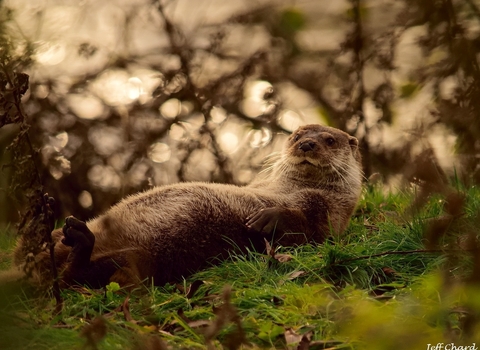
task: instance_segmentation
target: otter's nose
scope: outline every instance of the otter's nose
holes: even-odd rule
[[[299,147],[299,148],[305,152],[310,151],[312,151],[314,149],[315,143],[312,141],[305,141],[307,142],[302,142]]]

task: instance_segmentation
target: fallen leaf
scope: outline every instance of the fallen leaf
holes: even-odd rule
[[[382,270],[386,276],[390,276],[391,277],[397,275],[397,273],[394,269],[387,267],[383,267]]]
[[[264,237],[264,240],[266,248],[266,254],[271,257],[274,258],[275,254],[275,251],[267,240]]]
[[[287,254],[275,254],[273,258],[282,263],[283,263],[287,262],[293,259],[293,257],[291,255]]]
[[[301,271],[295,271],[288,274],[287,277],[288,280],[292,280],[305,274],[307,272],[299,270]]]
[[[264,238],[264,240],[266,248],[266,255],[282,263],[287,262],[293,259],[293,258],[291,255],[287,254],[275,254],[275,250],[273,246]]]
[[[302,340],[303,335],[298,334],[293,330],[291,328],[287,328],[284,333],[286,344],[289,347],[298,343]]]

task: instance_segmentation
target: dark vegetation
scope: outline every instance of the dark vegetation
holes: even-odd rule
[[[305,32],[313,28],[323,3],[292,6],[276,3],[254,4],[220,21],[210,21],[190,31],[174,20],[176,1],[144,3],[124,9],[124,47],[129,47],[133,22],[145,20],[155,28],[163,44],[148,53],[125,49],[109,53],[106,63],[76,75],[66,83],[56,76],[40,75],[36,43],[14,33],[15,12],[0,2],[0,144],[2,168],[1,222],[18,225],[18,233],[28,241],[24,254],[34,257],[49,241],[54,222],[71,213],[84,220],[97,215],[124,196],[157,185],[178,181],[199,180],[242,184],[250,180],[266,154],[277,149],[283,135],[293,130],[286,114],[298,107],[288,98],[307,99],[319,121],[345,130],[360,139],[367,182],[364,196],[346,237],[318,248],[303,247],[287,252],[286,263],[278,255],[235,257],[228,263],[195,276],[205,283],[189,296],[190,279],[183,288],[150,289],[148,296],[130,296],[111,285],[104,291],[61,291],[54,287],[55,307],[48,300],[11,296],[15,327],[30,335],[16,337],[9,327],[0,329],[11,344],[53,346],[41,337],[46,326],[59,344],[78,346],[84,343],[73,337],[80,329],[90,348],[119,344],[157,349],[166,346],[160,339],[143,336],[147,333],[159,335],[173,346],[193,347],[250,343],[260,347],[283,347],[298,343],[300,349],[370,345],[385,348],[445,341],[471,343],[480,332],[478,297],[474,294],[480,281],[480,249],[477,238],[480,129],[480,72],[478,67],[480,10],[472,0],[400,1],[388,11],[374,1],[351,0],[343,13],[335,18],[343,36],[334,49],[305,44]],[[119,72],[133,78],[140,66],[152,77],[151,87],[141,87],[147,95],[108,96],[101,94],[113,86],[99,83]],[[97,42],[76,42],[76,58],[91,63],[105,50]],[[440,152],[432,140],[449,136],[455,167],[440,167]],[[231,129],[245,141],[241,152],[230,152],[221,139]],[[409,317],[412,326],[401,328],[393,315],[415,309]],[[381,186],[394,183],[405,194],[383,194]],[[405,67],[404,60],[414,54],[421,57],[425,63]],[[99,111],[89,114],[78,106],[97,105]],[[248,95],[249,84],[260,83],[255,96]],[[402,133],[401,142],[387,142],[394,132]],[[405,105],[422,105],[407,117]],[[46,193],[55,198],[55,206],[45,198]],[[367,331],[367,325],[377,330],[374,337]],[[375,321],[361,323],[369,314]],[[142,18],[142,5],[150,15]],[[371,302],[384,304],[384,312]],[[426,94],[427,105],[418,101]],[[261,44],[251,39],[262,36]],[[414,43],[406,46],[406,36]],[[196,328],[206,328],[200,336]],[[233,289],[221,290],[226,283]],[[129,79],[130,87],[139,82]]]

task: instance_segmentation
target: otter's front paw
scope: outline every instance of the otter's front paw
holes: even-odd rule
[[[263,209],[252,215],[247,219],[246,225],[248,229],[262,233],[269,234],[274,232],[283,231],[285,224],[282,215],[281,208],[273,207],[269,208]]]
[[[84,247],[93,247],[95,241],[95,237],[91,231],[88,228],[85,222],[79,220],[72,216],[66,217],[65,224],[62,229],[64,236],[61,243],[71,247],[79,246]]]

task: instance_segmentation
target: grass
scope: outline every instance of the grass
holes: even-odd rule
[[[319,246],[308,245],[295,248],[277,248],[276,253],[289,257],[283,263],[270,256],[254,253],[245,256],[234,256],[228,261],[198,273],[177,286],[149,287],[129,293],[113,283],[102,290],[63,290],[64,306],[61,314],[53,316],[54,302],[52,298],[21,290],[9,291],[3,290],[4,310],[0,312],[0,349],[74,349],[83,348],[115,349],[134,348],[140,349],[185,348],[244,348],[361,349],[426,349],[428,344],[446,343],[467,346],[478,340],[480,332],[480,296],[475,277],[475,260],[469,252],[440,253],[438,248],[459,250],[452,244],[467,233],[475,232],[479,222],[480,192],[477,188],[463,188],[459,184],[456,189],[466,195],[463,214],[453,221],[434,252],[425,252],[425,233],[430,221],[444,214],[447,201],[440,195],[431,196],[423,208],[414,212],[410,209],[414,190],[385,195],[377,188],[366,188],[346,235]],[[12,236],[0,235],[1,258],[9,255],[4,252],[13,244]],[[0,261],[2,268],[8,267],[8,258]]]
[[[11,258],[9,252],[10,248],[14,246],[15,242],[15,236],[12,230],[8,227],[0,231],[0,270],[6,269],[10,266],[11,262]]]

